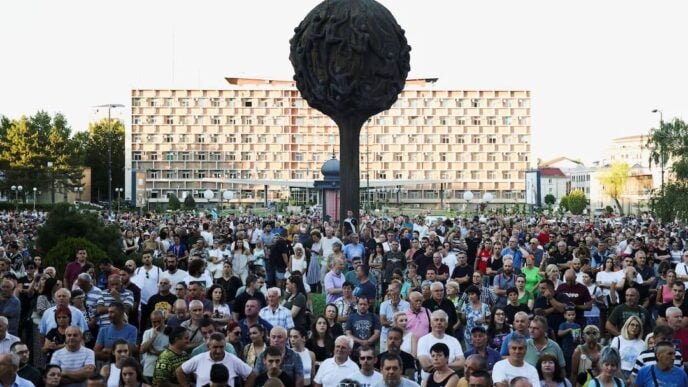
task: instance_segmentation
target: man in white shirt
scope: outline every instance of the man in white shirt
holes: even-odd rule
[[[194,357],[186,361],[176,370],[176,374],[179,385],[184,386],[189,386],[187,375],[194,374],[196,379],[196,386],[200,387],[210,383],[210,374],[211,369],[214,364],[223,364],[229,372],[228,386],[234,387],[234,381],[237,376],[241,377],[247,386],[252,386],[256,378],[256,374],[249,366],[236,356],[225,351],[225,337],[222,333],[216,332],[211,335],[208,346],[209,350]]]
[[[513,337],[509,343],[509,354],[507,358],[496,363],[493,369],[492,378],[495,383],[495,387],[509,387],[511,380],[519,376],[527,378],[530,383],[534,386],[540,385],[537,369],[524,361],[526,352],[526,340],[520,337]]]
[[[349,357],[353,348],[353,340],[346,336],[339,336],[335,341],[334,356],[323,361],[320,366],[313,380],[313,387],[336,387],[341,380],[348,378],[359,372],[359,367]]]
[[[382,375],[374,369],[376,358],[373,348],[366,346],[359,347],[359,358],[360,370],[351,378],[359,382],[360,387],[371,387],[383,381]]]
[[[81,345],[82,339],[82,334],[78,327],[70,326],[65,330],[65,347],[55,352],[52,357],[50,362],[61,367],[62,371],[61,378],[61,386],[68,387],[84,387],[89,376],[96,370],[95,363],[95,353],[91,350]]]
[[[438,309],[431,314],[431,332],[423,336],[418,340],[417,347],[417,357],[423,370],[421,375],[423,380],[426,380],[433,368],[430,348],[437,343],[443,343],[447,345],[450,351],[448,362],[449,367],[455,370],[463,368],[463,364],[465,360],[460,342],[455,338],[445,334],[448,323],[448,316],[445,311]]]
[[[335,242],[339,242],[343,247],[343,244],[340,239],[334,236],[334,229],[329,226],[325,230],[325,236],[321,240],[321,245],[323,252],[323,258],[326,260],[333,252],[332,246]]]
[[[9,333],[8,332],[9,323],[7,318],[4,316],[0,316],[0,353],[9,353],[11,347],[13,343],[20,341],[19,338]]]
[[[158,284],[163,272],[159,267],[153,265],[153,251],[144,251],[142,255],[142,265],[135,270],[133,277],[131,281],[141,289],[141,302],[142,310],[148,303],[149,298],[158,292]]]
[[[176,285],[183,281],[188,274],[187,272],[178,268],[178,262],[177,258],[173,255],[166,255],[165,260],[166,270],[161,273],[161,278],[166,278],[170,280],[171,285],[172,293],[176,295]]]

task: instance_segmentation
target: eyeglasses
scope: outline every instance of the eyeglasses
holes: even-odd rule
[[[148,272],[144,273],[146,274],[146,279],[149,279],[150,277],[149,273]]]

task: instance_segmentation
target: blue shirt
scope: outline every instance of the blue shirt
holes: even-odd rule
[[[561,347],[565,352],[569,351],[573,352],[582,335],[582,331],[580,325],[574,322],[575,323],[562,322],[558,328],[559,331],[564,330],[571,328],[573,332],[570,332],[564,336],[560,338],[561,342]]]
[[[375,301],[376,297],[376,292],[377,290],[375,285],[370,282],[372,281],[366,281],[366,282],[358,285],[353,291],[353,295],[358,298],[363,297],[367,298],[371,304]]]
[[[39,331],[41,335],[46,336],[48,332],[52,329],[57,327],[57,324],[55,320],[55,311],[57,307],[53,306],[54,307],[49,308],[44,312],[39,324]],[[69,305],[70,312],[72,317],[70,325],[78,327],[81,329],[82,333],[88,331],[88,325],[81,311],[73,306]]]
[[[34,384],[28,380],[25,379],[17,375],[13,384],[8,386],[4,386],[1,382],[0,387],[34,387]]]
[[[18,298],[14,296],[10,296],[7,300],[0,302],[0,315],[5,316],[8,320],[8,332],[16,336],[18,335],[19,320],[20,318],[21,304]]]
[[[135,345],[137,337],[137,330],[132,324],[125,323],[121,329],[117,329],[114,325],[110,324],[100,329],[97,337],[96,344],[100,344],[107,348],[112,348],[115,341],[119,339],[124,339],[129,343]]]
[[[688,386],[688,377],[683,370],[675,366],[668,371],[662,371],[655,365],[648,365],[641,368],[635,380],[635,387],[656,387],[652,373],[653,369],[660,387],[683,387]]]
[[[515,272],[519,272],[522,265],[522,254],[519,248],[512,250],[508,247],[505,247],[501,252],[501,257],[503,257],[508,254],[513,256],[513,267]]]
[[[381,324],[378,316],[369,312],[363,315],[357,312],[349,315],[347,321],[347,331],[350,331],[353,336],[359,339],[364,340],[370,339],[373,335],[375,330],[381,331]]]
[[[360,243],[352,244],[350,243],[344,246],[343,252],[346,257],[349,264],[351,264],[353,257],[360,257],[361,259],[365,258],[365,250],[364,245]]]

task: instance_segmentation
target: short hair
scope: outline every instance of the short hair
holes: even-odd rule
[[[514,387],[518,384],[516,383],[523,381],[527,383],[532,387],[536,387],[537,386],[532,386],[532,382],[531,384],[527,377],[523,376],[517,376],[511,380],[509,384],[510,387]]]
[[[271,345],[266,348],[263,353],[262,357],[263,357],[264,360],[266,356],[277,356],[282,357],[282,350],[277,346]]]
[[[60,365],[54,364],[48,364],[45,368],[42,373],[43,378],[45,378],[50,370],[54,368],[57,368],[61,373],[62,371],[62,369]],[[102,376],[98,373],[97,374],[102,380]]]
[[[87,273],[80,273],[77,278],[86,282],[91,283],[92,281],[92,280],[91,276]]]
[[[215,327],[214,321],[210,318],[206,316],[205,316],[201,319],[200,326],[201,328],[205,328],[209,326],[211,326]]]
[[[350,350],[353,349],[354,343],[353,339],[348,336],[344,335],[339,335],[335,340],[335,344],[338,342],[342,342],[342,341],[346,342],[346,343]]]
[[[439,342],[431,346],[430,351],[430,353],[441,353],[446,357],[450,356],[449,355],[449,349],[447,345],[443,343]]]
[[[671,350],[675,350],[675,346],[672,342],[667,340],[663,340],[658,343],[657,342],[654,349],[654,353],[656,354],[658,353],[660,348],[667,347],[673,349]]]
[[[509,341],[509,347],[513,345],[520,345],[524,346],[526,345],[526,341],[525,338],[519,335],[513,335]]]
[[[472,372],[470,377],[472,377],[484,379],[487,381],[486,385],[488,386],[492,386],[493,384],[492,380],[491,375],[487,370],[486,366],[480,369],[479,369]]]
[[[111,302],[108,308],[113,307],[120,313],[124,313],[125,310],[124,305],[123,303],[115,301],[116,302]]]
[[[272,293],[276,293],[278,297],[281,297],[281,289],[277,287],[272,287],[267,290],[268,295],[269,294]]]
[[[519,294],[518,289],[515,287],[511,287],[506,290],[506,292],[507,296],[514,293],[517,294]]]
[[[547,279],[543,279],[538,283],[543,284],[544,284],[549,287],[547,288],[554,289],[554,284],[551,280]]]
[[[653,335],[656,336],[660,335],[667,338],[671,337],[674,333],[674,329],[667,325],[656,325],[653,330]]]
[[[375,350],[374,348],[367,345],[363,345],[358,348],[358,353],[360,357],[360,353],[365,352],[373,352],[373,356],[375,352]]]
[[[212,383],[218,383],[227,384],[229,377],[229,372],[226,366],[221,363],[211,365],[210,374],[210,379]]]
[[[439,309],[432,312],[431,317],[431,319],[440,318],[441,318],[448,321],[448,314],[444,311],[445,310]]]
[[[388,352],[380,359],[380,367],[383,367],[385,362],[388,361],[395,361],[399,364],[400,368],[403,364],[401,357],[399,355]]]
[[[352,290],[354,287],[352,283],[348,281],[344,281],[342,285],[342,288],[347,287],[351,288]]]
[[[599,364],[600,368],[603,364],[608,364],[616,366],[618,368],[620,365],[621,360],[617,349],[611,346],[607,346],[602,349],[600,355]]]
[[[192,300],[188,305],[188,307],[189,309],[195,306],[199,306],[204,307],[203,302],[202,302],[199,300]]]
[[[225,335],[223,333],[219,332],[215,332],[209,336],[209,341],[222,341],[224,344],[225,339]]]
[[[9,320],[4,316],[0,316],[0,324],[7,326],[9,325]]]
[[[398,333],[402,338],[403,340],[404,332],[400,327],[396,326],[393,326],[389,328],[388,334],[394,332]],[[402,311],[401,313],[403,313]]]
[[[14,354],[15,352],[15,348],[20,345],[26,345],[28,349],[28,345],[25,343],[21,341],[16,341],[10,345],[10,352],[11,350]]]
[[[674,306],[670,306],[672,307],[667,308],[664,315],[668,317],[669,314],[674,314],[681,313],[679,314],[683,315],[683,313],[681,309]],[[683,283],[680,281],[676,282],[676,283],[680,282]]]
[[[502,265],[508,262],[509,263],[513,264],[513,256],[508,254],[506,255],[504,255],[502,259]]]
[[[470,360],[474,360],[478,362],[478,369],[487,369],[487,359],[483,355],[476,353],[475,354],[469,355],[466,359],[466,361]]]
[[[444,286],[441,282],[437,281],[436,281],[432,283],[430,287],[432,291],[437,290],[444,290]]]
[[[186,328],[185,328],[181,326],[175,327],[167,326],[164,331],[165,334],[169,337],[170,343],[170,344],[174,344],[177,341],[183,338],[183,337],[186,332]]]

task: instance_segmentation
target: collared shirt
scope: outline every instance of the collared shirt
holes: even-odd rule
[[[303,377],[304,373],[303,363],[300,356],[296,354],[292,349],[285,348],[285,354],[283,358],[281,367],[283,371],[293,378],[294,380],[298,377]],[[263,356],[257,356],[256,363],[254,369],[257,375],[267,371],[267,367],[265,365],[263,361]]]
[[[276,309],[273,310],[271,306],[267,306],[261,309],[259,313],[260,317],[268,322],[273,326],[279,326],[284,328],[288,330],[294,327],[294,322],[290,310],[282,306],[278,305]]]
[[[342,364],[337,364],[334,358],[329,358],[322,362],[320,367],[313,380],[314,382],[326,387],[336,387],[342,379],[350,378],[361,370],[358,365],[348,358],[347,361]]]
[[[525,358],[524,357],[525,362],[535,367],[539,358],[542,354],[547,353],[554,355],[558,360],[561,367],[564,368],[566,364],[566,361],[564,357],[563,352],[557,343],[551,339],[547,339],[547,344],[539,351],[535,346],[533,339],[527,339],[526,342],[527,346]]]
[[[342,293],[336,294],[332,294],[328,293],[328,289],[336,288],[341,289],[343,284],[345,280],[345,277],[343,273],[337,274],[333,271],[329,271],[325,276],[324,281],[324,288],[327,295],[327,303],[334,303],[338,298],[342,297]]]
[[[425,307],[421,307],[420,311],[417,313],[410,309],[405,312],[407,316],[407,329],[412,332],[415,337],[419,338],[425,335],[430,332],[430,313]]]
[[[211,367],[215,364],[224,364],[229,372],[229,378],[227,384],[232,387],[234,386],[234,380],[238,375],[244,380],[248,378],[252,371],[250,367],[234,355],[227,352],[224,353],[224,358],[220,361],[214,361],[211,357],[209,352],[205,352],[194,357],[184,362],[181,366],[182,371],[186,374],[195,374],[196,378],[196,386],[200,387],[210,383],[210,375]]]
[[[35,387],[33,383],[32,382],[21,377],[17,375],[15,379],[14,383],[8,386],[4,386],[1,382],[0,387]]]
[[[1,339],[0,340],[0,353],[8,353],[10,352],[10,348],[13,343],[20,341],[21,340],[17,337],[8,332],[5,334],[5,338]]]
[[[46,336],[48,332],[52,329],[57,327],[57,324],[55,320],[55,311],[58,306],[54,306],[49,308],[44,312],[39,325],[39,331],[41,335]],[[81,311],[73,306],[69,305],[72,317],[71,322],[71,326],[75,326],[81,329],[82,333],[88,331],[88,325]]]
[[[87,292],[85,292],[85,301],[84,305],[85,305],[87,313],[87,318],[95,317],[97,314],[97,306],[100,301],[101,303],[103,291],[99,288],[95,286],[91,286],[93,287]]]

